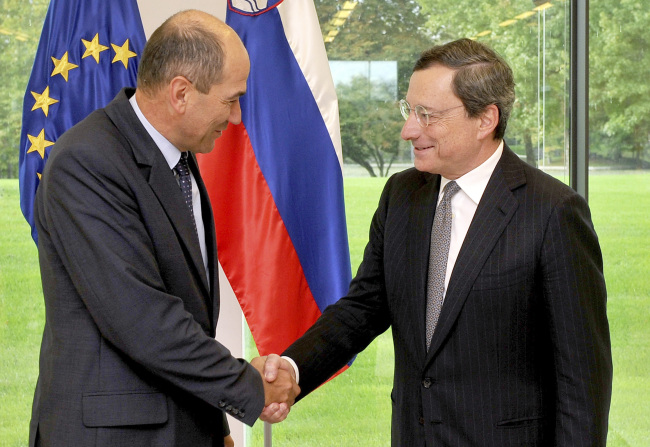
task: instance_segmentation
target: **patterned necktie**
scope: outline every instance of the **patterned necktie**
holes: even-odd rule
[[[454,180],[445,185],[442,199],[436,210],[432,227],[429,262],[427,289],[426,324],[426,345],[428,350],[439,318],[443,302],[445,280],[451,233],[452,214],[451,209],[451,198],[461,189]]]
[[[192,185],[188,161],[188,152],[182,152],[181,157],[175,169],[179,177],[179,183],[185,202],[189,209],[192,222],[196,233],[197,231],[193,208],[192,191]]]

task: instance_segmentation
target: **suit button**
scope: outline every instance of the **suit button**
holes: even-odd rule
[[[424,425],[424,424],[425,421],[423,417],[420,417],[418,421],[420,425]]]
[[[224,408],[226,406],[226,402],[222,400],[223,401],[218,402],[218,406],[221,408]]]
[[[427,389],[429,389],[431,386],[433,382],[432,379],[427,377],[422,382],[423,387]]]
[[[233,409],[232,405],[228,405],[225,409],[227,412],[231,412]]]
[[[235,415],[237,415],[239,413],[239,409],[235,408],[232,409],[232,414]]]
[[[240,410],[239,412],[239,416],[240,418],[244,418],[245,416],[245,412],[244,410]]]

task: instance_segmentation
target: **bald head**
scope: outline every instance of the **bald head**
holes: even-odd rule
[[[212,85],[219,83],[222,78],[227,59],[247,57],[245,48],[236,33],[222,21],[212,15],[196,10],[188,10],[177,13],[165,21],[151,36],[146,45],[140,62],[138,74],[138,90],[149,96],[166,86],[175,77],[182,76],[191,82],[200,93],[207,93]]]

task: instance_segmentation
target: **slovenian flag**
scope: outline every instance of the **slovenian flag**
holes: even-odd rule
[[[19,166],[20,200],[22,212],[32,228],[32,236],[37,243],[37,236],[33,215],[33,207],[36,190],[40,182],[40,177],[52,146],[65,131],[84,118],[91,112],[108,104],[123,87],[136,85],[138,61],[146,41],[136,0],[107,1],[103,0],[51,0],[47,13],[23,104],[23,122],[19,152]]]
[[[228,0],[227,23],[239,34],[249,53],[251,65],[246,94],[241,98],[242,124],[228,128],[216,142],[215,151],[199,158],[199,165],[213,205],[220,263],[241,306],[261,355],[281,352],[312,325],[326,307],[346,294],[351,278],[351,273],[344,207],[341,148],[338,117],[338,104],[313,0],[258,1]]]

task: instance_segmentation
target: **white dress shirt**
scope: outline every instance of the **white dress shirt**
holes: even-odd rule
[[[142,124],[145,128],[160,150],[168,164],[170,169],[174,171],[174,174],[178,182],[178,175],[174,169],[181,157],[181,151],[177,148],[153,127],[142,113],[137,103],[135,94],[129,100],[129,101]],[[201,252],[206,274],[209,280],[207,249],[205,239],[205,230],[202,215],[201,199],[196,180],[191,171],[190,174],[192,181],[192,201],[193,209]]]
[[[451,198],[452,221],[451,236],[443,295],[444,299],[452,272],[460,250],[479,203],[491,176],[503,152],[503,142],[502,140],[495,152],[482,164],[471,171],[458,178],[456,182],[461,189]],[[440,192],[442,192],[446,184],[452,180],[441,177]],[[442,194],[439,195],[437,204],[442,200]]]

